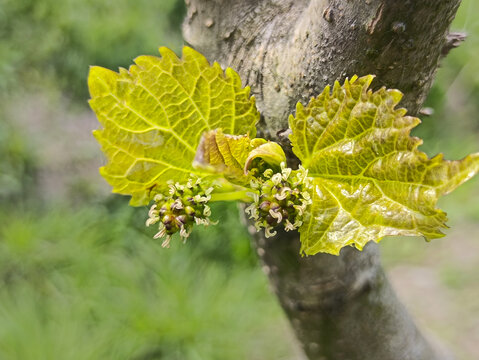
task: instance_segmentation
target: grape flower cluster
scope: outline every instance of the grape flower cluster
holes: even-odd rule
[[[312,178],[308,176],[308,171],[301,166],[296,170],[287,167],[283,161],[280,166],[280,172],[275,173],[271,168],[254,172],[250,184],[251,190],[248,194],[253,202],[244,210],[254,222],[257,232],[264,228],[266,238],[276,235],[275,227],[282,225],[286,231],[297,230],[303,223],[303,218],[309,205],[311,205]],[[158,231],[153,238],[165,238],[162,244],[163,247],[169,247],[172,235],[178,232],[184,241],[188,238],[195,224],[207,226],[213,223],[210,219],[211,210],[207,203],[211,200],[211,194],[215,187],[205,185],[200,178],[192,176],[185,185],[179,183],[168,182],[168,194],[157,194],[154,198],[154,203],[150,208],[146,225],[149,226],[158,223]]]
[[[255,222],[256,231],[260,231],[264,227],[266,237],[271,237],[276,235],[275,227],[282,224],[286,231],[297,230],[302,224],[304,215],[308,206],[312,203],[310,192],[312,191],[312,178],[308,176],[308,171],[301,166],[296,171],[286,167],[285,163],[281,163],[281,172],[274,173],[272,169],[268,169],[263,172],[262,176],[254,178],[251,182],[251,186],[256,192],[249,194],[255,201],[244,210]]]
[[[207,204],[211,197],[211,193],[214,187],[207,187],[203,184],[201,179],[196,177],[191,177],[185,185],[177,183],[168,182],[168,195],[160,194],[155,195],[154,202],[148,213],[149,217],[146,222],[146,227],[158,223],[159,223],[159,230],[154,236],[155,239],[160,238],[165,238],[162,244],[163,247],[169,247],[172,234],[179,232],[181,238],[185,241],[189,236],[192,230],[194,224],[207,226],[212,223],[209,218],[211,214],[210,208]]]

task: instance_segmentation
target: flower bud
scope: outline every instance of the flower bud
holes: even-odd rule
[[[266,237],[274,236],[277,233],[272,229],[282,223],[286,231],[295,230],[302,225],[302,220],[306,209],[312,202],[311,198],[309,194],[312,189],[312,179],[307,176],[307,171],[300,166],[299,170],[294,171],[281,163],[281,172],[275,173],[270,169],[265,170],[261,176],[257,176],[252,182],[255,186],[253,187],[259,192],[253,194],[253,203],[244,210],[250,215],[250,218],[255,220],[255,228],[258,230],[264,227]]]
[[[207,203],[211,197],[212,187],[205,187],[202,183],[201,179],[193,177],[188,180],[187,185],[169,182],[167,192],[161,194],[157,194],[154,198],[155,203],[151,207],[146,225],[148,226],[159,222],[159,232],[155,234],[154,238],[166,237],[162,245],[164,247],[169,247],[170,241],[172,235],[179,232],[181,237],[185,240],[191,232],[194,224],[207,226],[211,223],[209,219],[211,211]]]

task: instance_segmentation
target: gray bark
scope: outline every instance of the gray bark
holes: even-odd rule
[[[452,48],[448,29],[461,0],[187,0],[188,12],[184,24],[184,34],[186,41],[213,61],[237,70],[256,98],[258,108],[262,114],[259,126],[259,135],[282,142],[285,146],[289,145],[281,133],[287,126],[288,113],[294,112],[296,101],[306,104],[311,96],[318,94],[326,85],[353,75],[376,74],[375,87],[385,86],[399,89],[405,93],[402,104],[413,114],[418,113],[429,90],[440,59]],[[347,360],[413,360],[446,359],[445,355],[433,348],[417,329],[409,315],[395,295],[382,269],[377,246],[369,244],[362,253],[352,248],[343,249],[339,257],[324,254],[303,258],[299,256],[299,235],[282,233],[270,240],[256,234],[254,242],[274,289],[309,359]],[[295,159],[290,152],[289,163],[294,166]]]

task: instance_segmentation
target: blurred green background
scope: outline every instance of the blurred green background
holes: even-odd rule
[[[184,12],[183,2],[175,0],[148,1],[104,0],[0,0],[0,359],[133,359],[137,360],[158,359],[300,359],[299,354],[287,324],[250,247],[247,233],[238,223],[236,206],[218,204],[213,211],[220,224],[205,231],[198,228],[186,245],[175,242],[170,250],[163,249],[152,238],[154,230],[144,228],[147,209],[127,207],[128,199],[112,195],[97,170],[104,160],[91,134],[97,123],[87,104],[86,79],[89,65],[101,65],[110,68],[127,67],[138,54],[156,54],[160,44],[180,51],[182,44],[180,27]],[[390,277],[400,296],[428,335],[439,339],[462,359],[479,359],[479,182],[477,178],[440,203],[450,213],[450,229],[447,238],[428,243],[416,238],[385,239],[381,246]],[[468,40],[444,61],[426,105],[435,110],[414,133],[426,139],[423,149],[431,155],[443,151],[448,158],[459,158],[479,149],[479,21],[479,2],[464,0],[453,28],[470,34]]]

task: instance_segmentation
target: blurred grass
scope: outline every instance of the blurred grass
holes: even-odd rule
[[[82,180],[81,167],[67,166],[63,174],[53,173],[48,163],[62,163],[52,155],[63,154],[63,161],[84,162],[91,158],[82,153],[78,160],[73,140],[92,130],[88,124],[77,124],[92,116],[86,105],[86,78],[89,65],[99,65],[114,69],[120,66],[127,67],[138,54],[157,54],[157,46],[164,45],[179,51],[182,44],[179,28],[184,12],[183,1],[171,0],[130,2],[125,0],[0,0],[0,179],[0,359],[63,359],[294,359],[294,348],[284,317],[270,292],[265,277],[260,273],[245,230],[239,223],[235,206],[218,204],[212,211],[221,223],[208,229],[196,229],[186,245],[174,242],[171,250],[164,250],[151,238],[154,230],[144,228],[146,209],[129,208],[124,198],[96,193],[91,182],[102,182],[98,174],[91,180]],[[463,344],[457,333],[473,340],[473,323],[454,319],[465,311],[473,320],[479,313],[476,302],[460,300],[472,297],[477,300],[479,259],[463,260],[468,251],[455,251],[466,247],[474,252],[478,232],[468,226],[479,223],[479,179],[475,179],[441,202],[441,207],[450,212],[450,224],[460,230],[456,239],[442,239],[429,244],[415,238],[386,239],[381,245],[386,265],[396,280],[413,268],[436,269],[439,283],[451,292],[448,296],[454,300],[447,309],[436,311],[449,314],[448,321],[425,318],[453,344]],[[479,49],[479,2],[464,0],[453,28],[470,33],[468,41],[445,59],[426,105],[435,108],[434,116],[425,118],[414,134],[426,140],[422,149],[433,155],[442,151],[449,158],[459,158],[479,148],[479,63],[476,59]],[[59,174],[73,179],[76,185],[55,200],[42,184],[50,181],[54,190],[58,188],[56,181]],[[456,345],[462,359],[472,359],[466,347]],[[399,290],[408,289],[418,277],[405,279],[406,286],[398,285]],[[100,163],[98,149],[93,148],[85,153],[94,153]],[[429,294],[439,299],[442,293]],[[45,111],[53,106],[58,112]]]
[[[113,204],[77,209],[53,209],[47,212],[23,211],[1,211],[0,220],[0,359],[286,359],[292,354],[289,343],[277,340],[286,338],[286,325],[278,306],[269,294],[266,280],[252,264],[248,253],[245,258],[211,253],[212,247],[220,248],[229,243],[248,244],[247,235],[239,228],[230,233],[223,228],[212,229],[206,236],[192,238],[187,247],[175,240],[170,250],[165,250],[143,230],[144,214],[122,202],[121,206]],[[232,209],[216,209],[221,215]],[[208,243],[203,248],[199,242]]]

